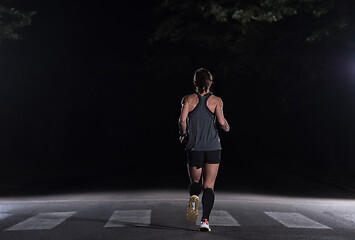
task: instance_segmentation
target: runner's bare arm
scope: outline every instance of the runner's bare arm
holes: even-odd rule
[[[181,108],[181,113],[179,119],[179,126],[180,134],[184,134],[186,132],[187,124],[187,118],[189,111],[189,103],[186,95],[182,100],[181,103],[182,107]],[[180,137],[180,142],[181,142],[185,139],[181,139]]]
[[[215,111],[218,123],[220,124],[220,128],[225,131],[228,132],[230,131],[230,127],[227,121],[224,116],[223,111],[223,103],[221,98],[218,98],[218,99]]]

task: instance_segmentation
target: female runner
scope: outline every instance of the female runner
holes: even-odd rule
[[[211,231],[209,224],[209,216],[214,204],[214,185],[218,171],[220,160],[221,162],[221,147],[220,140],[216,126],[216,118],[220,128],[229,133],[230,127],[225,118],[223,112],[223,104],[222,99],[214,95],[210,90],[213,78],[210,72],[204,68],[200,68],[194,72],[193,82],[196,89],[195,93],[185,96],[181,101],[182,106],[179,120],[180,138],[180,143],[186,143],[187,161],[188,172],[190,179],[189,191],[190,197],[189,202],[189,206],[186,213],[187,220],[191,222],[196,222],[198,215],[199,195],[202,190],[200,183],[202,183],[203,189],[202,203],[203,207],[203,215],[201,219],[200,231]]]

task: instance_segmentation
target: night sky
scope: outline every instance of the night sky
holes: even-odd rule
[[[0,180],[2,189],[21,188],[91,187],[104,185],[110,182],[110,187],[121,188],[146,187],[186,187],[188,183],[185,148],[178,143],[178,122],[181,98],[194,91],[192,83],[193,71],[200,67],[207,67],[215,77],[214,93],[223,99],[225,116],[231,126],[231,133],[220,133],[223,151],[218,183],[225,188],[238,185],[239,176],[243,176],[244,184],[256,184],[269,176],[265,172],[287,171],[304,176],[319,175],[333,171],[337,173],[353,173],[355,169],[354,84],[353,79],[355,60],[347,49],[334,45],[327,48],[312,49],[308,54],[319,54],[319,58],[328,59],[332,75],[321,83],[283,86],[296,97],[282,105],[282,95],[277,87],[278,78],[266,88],[253,79],[226,78],[217,66],[223,58],[222,54],[211,55],[205,51],[188,45],[150,44],[148,40],[162,17],[154,11],[159,1],[137,3],[130,1],[22,1],[16,0],[14,4],[16,8],[26,11],[37,11],[31,25],[20,30],[22,40],[5,40],[0,46],[0,131],[1,159]],[[293,42],[284,47],[290,49],[290,69],[280,68],[280,78],[289,71],[297,71],[297,60],[308,57],[292,49]],[[312,69],[295,76],[296,82]]]

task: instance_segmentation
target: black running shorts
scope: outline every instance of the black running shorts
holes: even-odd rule
[[[203,163],[216,164],[220,163],[221,159],[221,150],[214,150],[212,151],[187,151],[187,162],[189,166],[190,167],[195,166],[198,168],[197,169],[202,167],[205,164]]]

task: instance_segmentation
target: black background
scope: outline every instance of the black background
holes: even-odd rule
[[[275,87],[276,80],[266,88],[254,79],[226,79],[220,71],[214,71],[222,56],[211,56],[195,47],[184,45],[149,44],[148,40],[160,20],[154,9],[160,1],[142,3],[107,1],[94,2],[84,1],[15,1],[17,8],[26,11],[37,11],[30,26],[21,30],[22,40],[4,41],[0,46],[0,108],[1,114],[0,127],[1,160],[0,179],[2,189],[33,188],[101,187],[105,186],[121,188],[152,187],[186,187],[188,183],[184,147],[178,143],[178,122],[181,98],[194,91],[192,82],[193,72],[200,67],[207,67],[214,76],[214,93],[223,99],[225,116],[232,127],[230,133],[220,133],[223,151],[221,166],[217,181],[222,188],[249,187],[273,178],[282,182],[280,172],[284,171],[306,177],[325,176],[351,176],[355,168],[354,130],[354,81],[350,71],[352,54],[334,46],[325,55],[324,48],[310,52],[329,59],[329,67],[333,75],[326,81],[293,88],[295,99],[280,106],[282,95]],[[290,68],[297,68],[298,52],[290,47]],[[300,71],[294,80],[302,79],[302,74],[309,74]],[[284,75],[291,69],[279,69]],[[188,55],[188,61],[182,61]]]

